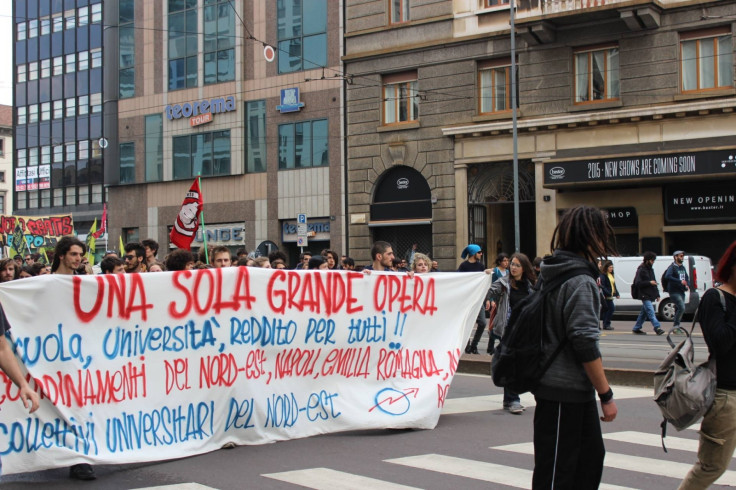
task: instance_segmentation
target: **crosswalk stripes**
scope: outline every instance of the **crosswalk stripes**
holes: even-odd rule
[[[348,490],[362,490],[370,488],[372,490],[413,490],[417,488],[353,474],[334,470],[327,468],[312,468],[310,469],[298,470],[267,474],[262,474],[261,476],[317,490],[332,490],[336,488]]]
[[[435,454],[426,454],[414,456],[385,460],[386,462],[414,468],[427,470],[469,478],[481,481],[524,489],[531,489],[532,471],[524,469],[480,461]],[[630,488],[616,485],[603,484],[598,488],[606,490],[625,490]]]
[[[137,488],[133,490],[217,490],[212,487],[207,486],[197,483],[191,482],[189,483],[181,483],[168,485],[156,486],[153,487]]]
[[[662,443],[661,435],[632,431],[621,431],[623,432],[605,433],[603,435],[604,439],[654,447],[661,447]],[[697,452],[699,441],[697,440],[681,438],[680,437],[666,436],[666,445],[668,449],[682,450],[684,451]]]
[[[497,410],[502,408],[503,394],[457,398],[450,398],[446,400],[442,411],[442,415],[446,415],[486,411]],[[618,386],[613,387],[616,399],[620,400],[627,399],[653,397],[652,389]],[[529,393],[521,394],[521,403],[526,407],[531,407],[535,406],[534,396]]]
[[[422,454],[383,460],[387,463],[500,485],[525,489],[531,488],[532,470],[441,454]],[[325,490],[337,488],[360,489],[370,488],[379,490],[408,489],[412,487],[328,468],[310,468],[262,475],[268,478],[312,489]],[[607,452],[604,465],[609,468],[665,477],[673,480],[682,479],[691,467],[691,463],[670,462],[665,460]],[[502,409],[503,394],[447,399],[442,414],[446,415],[488,411],[497,411]],[[606,440],[640,446],[659,447],[661,443],[660,434],[631,431],[622,431],[603,434]],[[697,452],[698,440],[671,436],[666,439],[668,448],[691,453]],[[617,399],[652,397],[652,389],[620,387],[614,387]],[[490,449],[515,453],[533,455],[533,443],[524,443],[490,447]],[[730,470],[717,481],[722,484],[736,484],[736,472]],[[521,397],[522,404],[532,408],[535,404],[533,396],[526,394]],[[606,490],[623,490],[629,487],[602,483],[600,488]]]
[[[655,459],[610,452],[606,452],[604,465],[607,467],[630,471],[647,473],[651,475],[663,476],[671,478],[682,479],[692,467],[692,463],[683,463],[668,461],[661,459]],[[527,443],[513,444],[502,446],[497,446],[491,448],[493,449],[507,451],[516,453],[533,455],[533,443]],[[718,479],[717,483],[727,485],[736,485],[736,471],[728,470]]]

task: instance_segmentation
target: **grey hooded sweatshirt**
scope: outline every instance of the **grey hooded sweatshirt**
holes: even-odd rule
[[[546,352],[551,355],[564,335],[567,339],[567,343],[543,376],[539,386],[534,391],[535,396],[543,399],[564,402],[585,402],[595,399],[595,391],[581,363],[593,361],[601,357],[598,343],[599,339],[599,323],[600,297],[597,284],[594,278],[598,276],[595,266],[578,255],[558,250],[552,256],[545,258],[541,266],[541,277],[544,282],[548,282],[554,277],[566,273],[572,269],[577,269],[581,273],[570,278],[546,298],[545,308],[547,345]]]

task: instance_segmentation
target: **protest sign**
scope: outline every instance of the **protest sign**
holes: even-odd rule
[[[0,374],[0,453],[5,473],[25,472],[80,463],[120,464],[183,457],[219,449],[224,443],[257,444],[346,430],[435,427],[468,336],[490,284],[490,275],[479,273],[404,274],[282,270],[238,267],[148,274],[81,276],[51,275],[0,284],[0,299],[9,320],[17,354],[28,370],[31,387],[41,393],[41,409],[29,416],[18,400],[18,389]]]
[[[40,248],[53,249],[61,236],[74,234],[74,227],[72,215],[31,216],[0,215],[0,246],[10,246],[10,256],[14,256],[20,244],[13,244],[13,234],[18,226],[26,243],[23,249],[35,252]]]

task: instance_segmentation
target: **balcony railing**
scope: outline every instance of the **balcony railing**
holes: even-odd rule
[[[552,14],[562,12],[577,12],[581,13],[587,10],[604,6],[629,2],[632,0],[525,0],[520,0],[517,12],[518,17],[528,17]]]

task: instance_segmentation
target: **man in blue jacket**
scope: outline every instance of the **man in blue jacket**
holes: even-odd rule
[[[673,328],[678,328],[685,309],[685,292],[689,290],[689,279],[686,268],[683,264],[684,260],[684,252],[679,250],[674,252],[673,257],[674,261],[668,268],[664,275],[666,290],[673,301],[675,305],[675,312]]]

